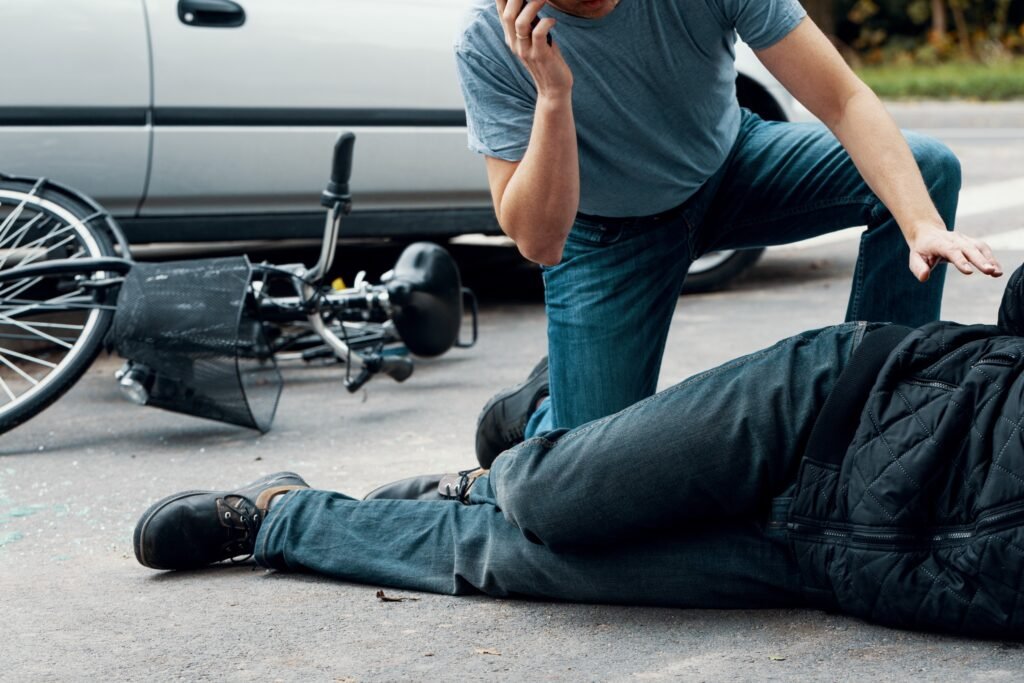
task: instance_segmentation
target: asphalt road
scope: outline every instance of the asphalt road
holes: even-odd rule
[[[362,495],[381,482],[429,471],[453,470],[470,464],[476,412],[496,388],[516,382],[545,351],[544,316],[535,273],[500,250],[464,247],[458,251],[467,279],[482,295],[480,344],[421,364],[405,386],[378,379],[355,397],[344,392],[336,368],[285,368],[286,385],[273,431],[262,437],[239,429],[126,404],[110,379],[118,361],[104,358],[66,397],[30,423],[0,437],[0,585],[6,626],[0,644],[0,680],[450,680],[946,680],[969,681],[1018,680],[1024,663],[1023,645],[896,631],[817,611],[711,611],[632,608],[387,592],[417,599],[385,604],[374,597],[378,588],[270,572],[246,564],[178,575],[142,569],[132,557],[131,532],[140,513],[155,499],[182,489],[233,486],[277,470],[297,470],[315,486]],[[844,313],[856,241],[842,240],[771,251],[756,268],[726,292],[681,298],[665,358],[662,386],[807,328],[838,322]],[[966,192],[976,191],[959,229],[999,242],[1003,265],[1012,270],[1023,258],[1024,191],[1015,194],[1013,182],[1024,177],[1024,104],[995,107],[974,105],[903,105],[892,108],[903,125],[936,132],[963,160]],[[1002,282],[950,275],[943,317],[968,322],[994,322]],[[360,252],[348,259],[378,261],[380,254]]]

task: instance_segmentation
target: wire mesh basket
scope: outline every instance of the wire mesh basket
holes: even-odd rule
[[[140,371],[138,381],[144,384],[143,401],[146,405],[268,432],[276,410],[283,382],[250,295],[251,264],[244,256],[163,263],[135,263],[121,288],[109,339],[112,347]]]

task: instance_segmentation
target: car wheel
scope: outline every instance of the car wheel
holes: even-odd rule
[[[756,263],[763,253],[764,248],[745,250],[727,250],[709,253],[698,259],[691,266],[682,290],[683,294],[699,293],[714,291],[724,288],[731,281]]]

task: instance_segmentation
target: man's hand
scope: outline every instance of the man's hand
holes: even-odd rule
[[[505,34],[505,40],[511,51],[519,57],[537,85],[538,98],[557,98],[571,95],[573,80],[571,71],[563,57],[557,43],[549,42],[549,35],[556,22],[552,17],[537,20],[540,9],[546,4],[546,0],[496,0],[497,8]]]
[[[909,243],[911,252],[909,265],[912,272],[921,283],[927,281],[934,267],[943,261],[947,261],[952,264],[961,272],[968,276],[978,271],[993,277],[1000,277],[1003,273],[1001,266],[986,243],[958,233],[933,228],[920,231]]]

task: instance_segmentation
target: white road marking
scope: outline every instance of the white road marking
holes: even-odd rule
[[[1024,251],[1024,229],[1019,229],[984,237],[984,241],[994,250],[999,251],[1004,251],[1015,250]]]
[[[977,187],[965,189],[961,193],[957,219],[993,212],[1024,205],[1024,177],[988,184]]]
[[[958,221],[968,218],[1018,207],[1024,207],[1024,177],[1000,181],[961,190],[958,212]],[[857,242],[866,226],[857,226],[794,243],[772,247],[776,250],[805,250],[835,244]],[[985,241],[994,249],[1024,249],[1024,230],[1015,230],[1009,232],[985,236]],[[453,239],[453,243],[471,245],[510,246],[514,244],[510,239],[504,236],[489,236],[474,234],[460,236]]]
[[[941,139],[958,140],[968,139],[973,140],[992,140],[1019,139],[1024,138],[1024,128],[943,128],[921,129],[912,128],[913,131]]]
[[[958,212],[958,221],[966,218],[1004,210],[1024,205],[1024,177],[1001,181],[962,190]],[[803,250],[833,244],[858,241],[865,226],[859,226],[842,230],[788,245],[782,245],[776,249]],[[1024,231],[1014,231],[985,237],[985,241],[994,249],[1016,249],[1024,246],[1005,246],[1019,244],[1024,245],[1024,237],[1010,237]]]

